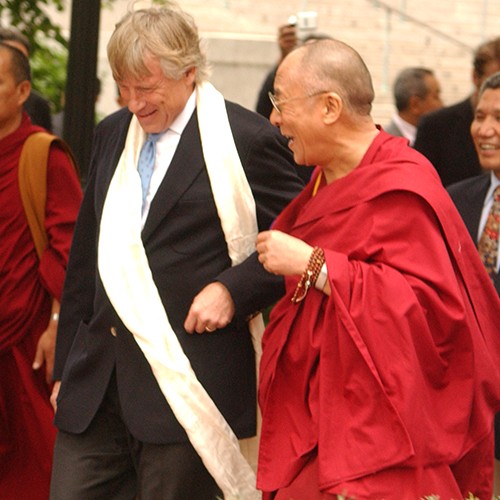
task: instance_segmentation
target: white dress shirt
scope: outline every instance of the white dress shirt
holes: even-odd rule
[[[158,189],[166,174],[179,143],[181,135],[190,119],[196,107],[196,91],[193,91],[187,102],[185,107],[175,119],[170,127],[158,140],[156,144],[156,150],[155,163],[149,189],[146,198],[142,216],[142,224],[143,228],[149,212],[151,203]]]
[[[417,127],[411,124],[400,117],[399,114],[394,114],[393,120],[397,126],[401,131],[404,137],[408,139],[410,146],[414,146],[413,145],[416,139]]]

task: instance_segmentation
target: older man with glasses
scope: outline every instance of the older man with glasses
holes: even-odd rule
[[[373,499],[466,498],[471,493],[481,499],[492,498],[493,413],[500,408],[500,390],[498,325],[500,303],[476,249],[432,165],[403,138],[391,136],[377,127],[370,116],[374,93],[370,73],[357,52],[342,42],[325,40],[299,48],[286,57],[277,71],[271,119],[284,135],[297,163],[317,166],[306,189],[281,213],[271,230],[260,233],[256,242],[260,261],[269,272],[285,276],[287,292],[273,310],[264,336],[259,397],[263,417],[257,486],[265,492],[265,498],[322,500],[339,498]]]

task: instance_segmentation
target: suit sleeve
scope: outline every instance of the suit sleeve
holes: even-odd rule
[[[423,154],[434,166],[441,164],[441,146],[443,138],[443,135],[438,124],[437,118],[432,115],[422,117],[422,118],[417,128],[417,133],[414,145],[413,146],[416,150]]]
[[[277,129],[265,121],[255,134],[246,151],[239,151],[242,162],[256,202],[259,231],[268,230],[277,216],[283,209],[303,188],[302,182],[296,173],[294,161],[290,151]],[[258,261],[256,252],[241,264],[225,270],[216,278],[227,287],[230,292],[236,307],[236,314],[240,316],[248,316],[272,304],[284,294],[284,282],[282,278],[268,273]]]
[[[78,216],[73,237],[62,297],[57,337],[55,361],[53,379],[60,381],[66,359],[81,321],[87,321],[91,318],[93,311],[93,302],[95,287],[97,256],[97,225],[94,204],[95,176],[95,168],[89,180]]]

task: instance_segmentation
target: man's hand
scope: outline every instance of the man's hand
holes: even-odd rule
[[[47,329],[43,332],[38,341],[33,365],[33,369],[38,371],[45,361],[46,377],[47,384],[51,384],[54,362],[57,327],[57,320],[51,319],[48,324]]]
[[[309,259],[312,253],[313,247],[299,239],[277,230],[259,232],[256,242],[256,249],[259,255],[258,258],[261,263],[268,272],[279,275],[301,275],[307,267]]]
[[[50,401],[55,413],[57,410],[57,398],[59,391],[61,383],[61,381],[56,381],[54,384],[52,392],[50,397]]]
[[[185,321],[184,327],[188,333],[196,333],[212,332],[218,329],[223,328],[229,324],[233,317],[235,312],[235,308],[234,303],[230,294],[226,287],[221,282],[213,282],[206,286],[193,300]]]

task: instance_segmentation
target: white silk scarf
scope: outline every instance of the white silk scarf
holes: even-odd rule
[[[98,268],[103,283],[110,300],[123,322],[130,331],[143,352],[168,403],[208,470],[223,492],[225,499],[253,500],[262,497],[256,489],[254,471],[242,454],[236,436],[197,378],[170,324],[152,275],[141,237],[141,181],[136,167],[139,153],[146,136],[134,115],[129,127],[124,149],[109,187],[103,209],[98,247]],[[214,197],[232,264],[238,264],[254,251],[257,230],[255,202],[238,155],[230,127],[223,97],[210,83],[203,83],[197,87],[197,112],[204,156]],[[257,360],[260,359],[260,342],[263,329],[262,318],[256,317],[250,324]]]

